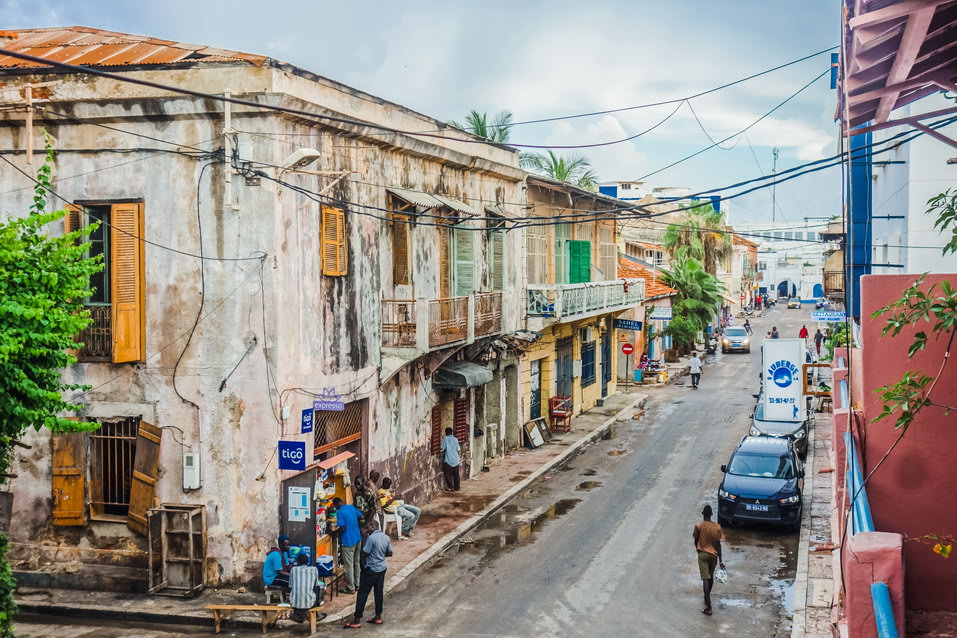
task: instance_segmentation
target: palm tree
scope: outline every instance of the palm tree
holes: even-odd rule
[[[466,116],[464,124],[451,120],[447,121],[447,125],[466,131],[495,143],[507,143],[510,136],[510,126],[514,115],[508,111],[501,111],[489,119],[489,114],[472,109]]]
[[[582,155],[560,156],[549,150],[546,154],[536,153],[527,153],[522,155],[521,162],[522,167],[528,170],[586,190],[597,191],[598,180],[596,174],[590,168],[590,161]]]
[[[678,292],[674,304],[674,328],[669,324],[670,334],[681,340],[682,349],[686,351],[694,342],[694,336],[703,330],[712,322],[721,303],[723,286],[715,275],[708,272],[699,260],[686,256],[680,251],[669,270],[662,270],[662,280]]]
[[[717,275],[718,265],[726,261],[733,254],[733,247],[730,235],[725,230],[726,226],[723,213],[716,211],[709,203],[697,205],[687,211],[687,220],[679,224],[671,224],[667,227],[663,241],[666,249],[673,258],[685,257],[695,259],[703,263],[705,270],[712,275]]]

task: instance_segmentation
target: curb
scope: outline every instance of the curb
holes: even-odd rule
[[[437,556],[443,553],[460,538],[488,519],[542,475],[567,461],[585,446],[601,438],[622,415],[644,405],[647,400],[647,395],[641,394],[623,408],[603,422],[589,433],[578,439],[561,454],[555,457],[501,495],[486,508],[461,524],[455,529],[440,539],[428,550],[419,555],[385,583],[384,592],[386,596],[399,586],[416,571]],[[321,622],[326,623],[339,622],[355,612],[351,609],[347,608],[340,612],[327,617]]]
[[[809,543],[811,523],[811,507],[813,503],[814,485],[816,478],[815,457],[817,422],[816,417],[808,436],[808,442],[809,448],[805,466],[806,479],[804,489],[805,494],[810,494],[811,498],[810,502],[806,502],[802,515],[802,520],[798,548],[798,556],[795,580],[794,607],[792,615],[792,621],[791,638],[804,638],[806,631],[806,619],[808,588],[809,550]]]

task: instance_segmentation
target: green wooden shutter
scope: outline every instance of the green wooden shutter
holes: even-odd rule
[[[591,242],[587,241],[580,241],[570,240],[567,242],[569,254],[569,283],[581,283],[590,281],[590,272]]]
[[[463,296],[472,294],[475,289],[474,272],[475,268],[474,259],[474,237],[475,231],[468,230],[463,228],[455,228],[454,233],[455,254],[454,258],[455,286],[455,296]]]
[[[495,230],[488,233],[488,255],[489,285],[492,290],[496,291],[503,290],[504,286],[504,232],[499,230]]]

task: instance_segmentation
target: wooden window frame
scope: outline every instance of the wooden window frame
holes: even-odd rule
[[[100,421],[100,429],[90,432],[89,439],[88,470],[89,475],[87,500],[89,508],[89,518],[96,521],[126,523],[127,519],[133,476],[137,437],[141,419],[134,417],[127,419],[104,419]],[[105,477],[112,474],[111,484],[121,483],[117,488],[126,492],[125,502],[118,500],[106,503],[104,493],[106,481]],[[125,434],[104,433],[104,427],[121,424],[126,421],[132,421],[132,432]],[[122,514],[105,512],[108,505],[125,507],[126,511]],[[108,446],[115,448],[107,451]]]
[[[348,272],[348,225],[344,209],[321,205],[320,238],[321,273],[326,276],[346,276]]]
[[[140,363],[146,360],[146,320],[145,243],[145,215],[143,202],[137,200],[123,201],[112,200],[108,201],[85,201],[68,207],[68,212],[64,219],[64,233],[72,232],[85,226],[88,214],[85,207],[110,207],[108,253],[105,259],[109,272],[106,280],[110,287],[109,304],[96,304],[97,308],[109,307],[110,356],[85,356],[82,350],[77,353],[81,362]],[[99,330],[105,329],[98,322],[90,327]],[[77,338],[82,341],[82,333]]]
[[[387,193],[387,207],[390,211],[390,222],[392,257],[393,285],[411,285],[413,281],[412,239],[413,217],[416,213],[415,206],[391,193]]]
[[[487,226],[486,237],[486,247],[487,289],[491,291],[499,291],[504,290],[506,282],[506,256],[505,245],[506,233],[505,226],[506,220],[504,216],[489,212],[490,219],[486,222]],[[500,253],[498,257],[498,262],[496,266],[496,250]]]

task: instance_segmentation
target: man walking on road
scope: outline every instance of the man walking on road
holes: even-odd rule
[[[699,382],[702,370],[702,362],[698,357],[696,352],[692,351],[692,357],[689,362],[690,373],[693,389],[698,389]]]
[[[799,338],[807,340],[809,333],[806,327],[806,325],[802,325],[802,327],[799,332]]]
[[[701,612],[707,615],[712,615],[711,593],[713,585],[715,568],[719,565],[723,569],[721,542],[723,538],[723,531],[719,524],[711,521],[712,511],[710,504],[706,504],[702,511],[703,520],[695,524],[693,532],[700,576],[702,580],[705,607]]]
[[[819,328],[814,335],[814,341],[816,349],[817,355],[820,355],[822,340],[823,342],[824,336]]]
[[[362,554],[365,559],[365,566],[362,570],[355,610],[353,618],[345,623],[344,628],[353,629],[361,629],[361,620],[370,592],[374,592],[375,616],[367,622],[379,625],[383,624],[382,614],[383,608],[385,574],[387,569],[386,558],[393,555],[389,537],[380,530],[376,521],[371,519],[366,526],[371,531],[362,548]]]
[[[453,434],[453,429],[448,426],[445,430],[445,436],[441,445],[441,451],[443,455],[443,472],[446,483],[446,491],[460,491],[460,486],[459,466],[460,464],[460,446],[458,440]]]

